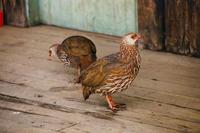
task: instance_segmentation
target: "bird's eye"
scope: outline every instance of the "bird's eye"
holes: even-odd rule
[[[136,39],[134,38],[138,35],[134,34],[130,37],[133,39]]]

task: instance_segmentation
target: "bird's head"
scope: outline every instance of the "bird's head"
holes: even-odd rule
[[[57,52],[58,46],[59,45],[61,44],[54,44],[50,46],[49,49],[49,57],[53,56],[57,56]]]
[[[125,44],[134,46],[137,45],[138,41],[142,38],[141,37],[139,34],[135,33],[130,33],[126,35],[122,38],[123,43],[125,43]]]

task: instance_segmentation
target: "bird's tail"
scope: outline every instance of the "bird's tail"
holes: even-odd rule
[[[87,100],[89,97],[91,93],[90,88],[88,87],[83,86],[83,88],[82,88],[84,100]]]

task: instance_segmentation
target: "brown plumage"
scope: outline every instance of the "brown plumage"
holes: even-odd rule
[[[81,36],[72,36],[67,38],[60,44],[53,44],[49,49],[49,57],[53,56],[57,56],[66,66],[71,66],[69,67],[77,68],[78,72],[78,76],[77,81],[78,83],[79,81],[80,72],[86,68],[97,59],[96,54],[96,48],[94,43],[89,39],[85,37]]]
[[[83,90],[83,95],[85,100],[89,98],[90,94],[95,93],[99,93],[104,96],[106,96],[107,101],[111,110],[116,111],[125,108],[125,104],[117,104],[113,102],[111,95],[116,92],[120,92],[128,88],[131,84],[135,78],[139,71],[141,58],[138,49],[137,42],[140,38],[140,36],[134,33],[131,33],[123,37],[120,46],[120,52],[106,56],[98,60],[92,64],[86,69],[81,73],[80,79],[82,84]]]

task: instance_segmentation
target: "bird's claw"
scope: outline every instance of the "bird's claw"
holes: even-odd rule
[[[117,104],[112,107],[111,110],[114,112],[126,110],[126,104],[120,103],[122,104]]]
[[[80,78],[75,78],[74,81],[75,85],[77,83],[80,83]]]

